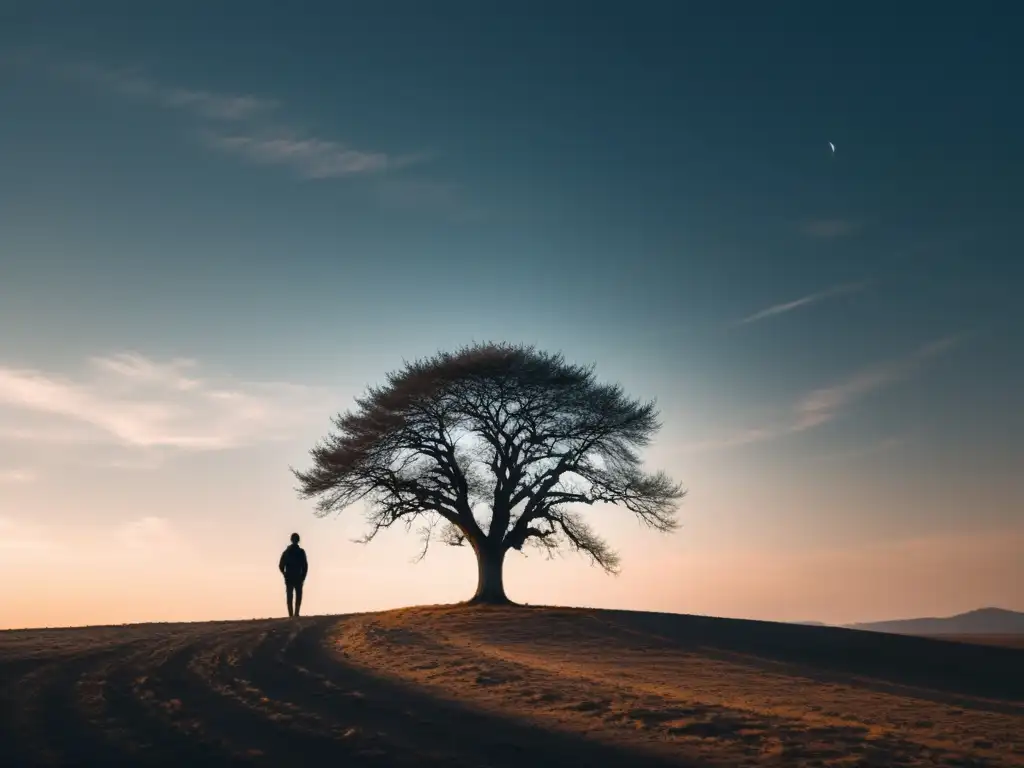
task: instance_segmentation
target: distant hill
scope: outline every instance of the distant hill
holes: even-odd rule
[[[1024,613],[1003,609],[990,607],[976,610],[946,618],[924,618],[852,624],[845,626],[851,629],[899,634],[920,635],[1018,634],[1024,634]]]

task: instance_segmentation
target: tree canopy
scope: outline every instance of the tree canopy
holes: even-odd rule
[[[501,568],[507,551],[532,546],[551,551],[564,546],[583,553],[608,572],[618,572],[619,556],[589,527],[582,510],[594,504],[621,505],[648,527],[665,533],[677,529],[676,508],[685,491],[663,472],[645,473],[639,452],[660,428],[655,404],[629,398],[618,385],[598,383],[592,367],[568,364],[562,355],[542,352],[531,346],[489,343],[472,345],[413,362],[388,375],[385,385],[370,387],[351,410],[332,418],[334,429],[310,451],[314,465],[307,471],[294,470],[301,498],[316,499],[316,514],[324,516],[363,501],[370,527],[362,541],[369,542],[382,530],[401,522],[408,528],[420,520],[425,554],[432,538],[454,546],[471,545],[478,559],[478,587],[473,599],[479,602],[506,602]]]

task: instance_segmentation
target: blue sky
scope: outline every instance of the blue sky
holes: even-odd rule
[[[473,572],[459,559],[407,565],[416,543],[400,538],[354,552],[359,518],[319,522],[294,495],[288,470],[359,391],[405,360],[477,339],[524,341],[565,352],[662,407],[666,429],[650,457],[690,487],[679,535],[659,541],[612,514],[604,531],[622,547],[625,573],[614,583],[575,560],[528,564],[510,587],[530,599],[784,618],[865,619],[995,603],[1024,609],[1019,565],[1005,543],[1022,535],[1024,443],[1024,311],[1019,303],[1024,114],[1014,94],[1024,62],[1012,33],[1021,13],[1006,3],[932,4],[928,8],[745,3],[519,4],[497,13],[472,3],[175,4],[158,10],[127,2],[4,4],[0,36],[0,425],[0,516],[21,551],[51,551],[63,525],[94,542],[146,531],[196,557],[215,545],[236,567],[253,571],[300,525],[322,558],[403,575],[377,599],[361,602],[340,587],[322,597],[324,611],[460,597]],[[935,574],[920,565],[902,602],[885,604],[867,581],[861,598],[815,597],[793,557],[852,558],[848,575],[908,561],[899,543],[946,553],[967,540],[964,569],[1004,563],[962,594],[934,603]],[[658,590],[629,568],[649,553],[667,568],[718,568],[700,593]],[[779,571],[779,587],[798,596],[773,608],[734,572],[752,557]],[[67,606],[32,614],[20,603],[4,611],[38,621],[73,621]],[[220,616],[231,604],[230,579],[203,614]],[[550,595],[550,572],[574,587]],[[96,603],[97,615],[123,616],[113,604]]]

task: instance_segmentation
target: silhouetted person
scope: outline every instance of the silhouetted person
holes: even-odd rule
[[[301,606],[303,585],[308,569],[308,565],[305,551],[299,545],[300,536],[294,532],[291,536],[291,543],[282,553],[279,563],[279,569],[284,576],[285,581],[288,613],[290,617],[299,615]],[[294,611],[293,608],[293,595],[294,597]]]

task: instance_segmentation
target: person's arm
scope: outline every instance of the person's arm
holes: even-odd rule
[[[282,553],[279,562],[279,569],[282,574],[285,574],[286,560],[287,551]]]
[[[302,550],[301,566],[302,568],[302,579],[304,580],[307,574],[308,570],[308,561],[306,555],[305,550]]]

